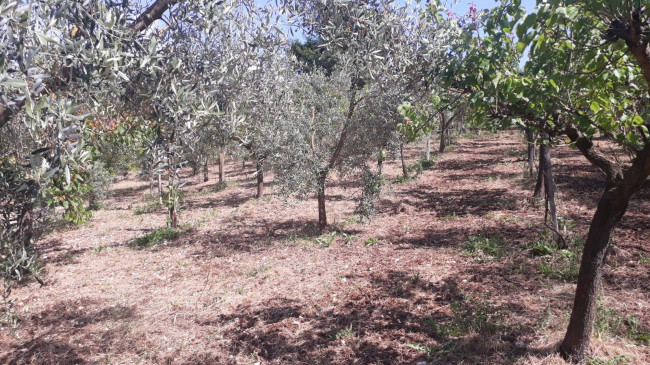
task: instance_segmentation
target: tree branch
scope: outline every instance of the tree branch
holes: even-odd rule
[[[151,5],[132,23],[131,28],[134,33],[137,33],[142,31],[149,27],[154,21],[160,19],[165,12],[171,7],[176,4],[182,0],[158,0]]]
[[[162,16],[170,7],[184,0],[157,0],[142,13],[131,25],[131,29],[134,33],[138,33],[146,29],[156,20],[161,18]],[[25,98],[11,107],[5,104],[0,105],[0,128],[4,127],[14,115],[24,107],[25,103]],[[36,95],[40,96],[46,94],[46,88]]]
[[[567,125],[565,129],[565,133],[573,143],[587,159],[591,164],[599,168],[606,176],[608,184],[619,181],[623,179],[623,173],[621,167],[608,159],[598,151],[595,149],[592,141],[581,133],[574,126]]]
[[[336,164],[344,146],[347,136],[348,128],[354,112],[356,106],[362,99],[356,100],[357,91],[353,89],[350,99],[350,103],[348,111],[346,118],[346,121],[334,151],[328,164],[328,169],[333,168]]]

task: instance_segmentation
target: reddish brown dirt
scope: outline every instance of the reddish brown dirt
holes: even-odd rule
[[[467,364],[564,363],[553,351],[563,334],[571,308],[574,284],[539,272],[543,258],[532,256],[530,243],[543,239],[543,208],[528,201],[534,181],[523,177],[523,145],[512,132],[462,140],[415,180],[386,186],[375,218],[368,224],[356,221],[353,183],[333,181],[328,188],[328,219],[340,233],[328,248],[315,232],[316,200],[300,201],[273,195],[256,201],[251,164],[243,171],[239,161],[228,164],[228,188],[218,192],[214,181],[202,183],[201,176],[191,177],[180,219],[187,228],[178,240],[139,250],[128,246],[133,239],[165,225],[164,211],[134,216],[134,208],[144,205],[149,184],[134,179],[115,184],[115,194],[87,225],[70,230],[55,232],[40,242],[47,286],[29,283],[13,291],[21,320],[16,331],[0,330],[0,363],[5,364],[356,364],[463,363]],[[613,239],[618,248],[608,262],[602,307],[607,315],[625,324],[634,316],[640,320],[634,333],[647,333],[650,316],[649,286],[650,250],[650,187],[646,186],[635,198]],[[584,236],[602,185],[602,178],[576,151],[562,147],[554,151],[560,215],[577,225],[565,233],[570,242]],[[594,344],[594,361],[650,362],[647,344],[619,329],[607,332],[602,325]],[[495,258],[466,251],[468,239],[476,237],[502,237],[503,257]],[[387,180],[395,178],[401,170],[397,160],[386,165]],[[411,163],[422,153],[420,145],[408,149]]]

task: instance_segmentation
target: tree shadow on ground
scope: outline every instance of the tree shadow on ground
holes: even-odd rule
[[[156,246],[156,249],[164,249],[168,247],[187,246],[197,247],[194,254],[199,256],[214,255],[218,257],[226,256],[234,252],[258,252],[270,249],[278,245],[293,245],[307,241],[313,241],[320,235],[316,221],[291,219],[282,221],[268,220],[242,221],[236,217],[222,222],[223,226],[229,229],[218,229],[205,232],[190,231],[185,233],[179,238],[162,246]],[[349,235],[355,235],[361,233],[361,231],[349,229],[340,230]]]
[[[433,211],[440,217],[454,215],[458,216],[475,215],[485,215],[494,210],[514,210],[521,198],[512,194],[506,189],[459,190],[445,192],[433,191],[427,187],[421,185],[407,191],[396,193],[399,201],[395,202],[385,199],[380,202],[380,209],[395,210],[397,205],[402,204],[407,204],[419,211]]]
[[[132,198],[139,197],[143,191],[148,190],[150,187],[148,183],[142,183],[136,187],[122,188],[109,190],[112,197],[118,201],[120,201],[125,198]]]
[[[517,172],[513,173],[507,173],[495,171],[491,171],[493,172],[479,173],[474,172],[470,174],[450,174],[446,175],[446,180],[456,181],[460,181],[472,179],[470,180],[474,181],[489,181],[499,179],[507,180],[519,178],[523,175]]]
[[[107,306],[97,310],[84,309],[102,305],[96,301],[87,299],[79,301],[61,301],[52,307],[32,316],[30,320],[38,329],[38,334],[33,334],[32,338],[12,347],[8,352],[0,356],[0,363],[13,365],[24,364],[48,364],[82,364],[95,363],[88,359],[98,353],[104,353],[108,348],[117,353],[131,345],[126,336],[129,329],[128,322],[137,316],[135,306]]]
[[[453,171],[466,171],[473,174],[477,169],[484,168],[491,168],[494,164],[494,160],[489,158],[487,159],[476,159],[471,161],[471,163],[467,163],[467,161],[457,160],[444,160],[437,163],[436,168],[440,170]]]
[[[441,282],[434,283],[407,272],[394,270],[388,272],[373,274],[366,278],[369,282],[368,290],[348,292],[332,305],[323,308],[292,299],[278,298],[258,304],[242,304],[229,314],[209,316],[198,320],[198,325],[219,328],[225,337],[231,339],[226,353],[203,358],[198,363],[220,362],[227,358],[254,354],[257,360],[275,363],[343,364],[348,363],[379,364],[414,363],[418,361],[482,363],[507,364],[526,353],[526,349],[515,345],[518,338],[530,334],[532,328],[506,325],[500,318],[486,312],[484,308],[499,309],[488,304],[470,300],[462,293],[455,278],[450,277]],[[478,319],[467,317],[480,310],[483,317]],[[458,309],[450,312],[450,306]]]
[[[226,196],[208,197],[192,197],[192,199],[182,203],[181,207],[189,210],[196,209],[204,209],[224,207],[236,208],[253,199],[254,199],[254,194],[252,195],[244,193],[231,193]]]

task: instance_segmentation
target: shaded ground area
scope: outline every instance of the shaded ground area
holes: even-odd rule
[[[438,364],[551,364],[564,362],[553,353],[569,319],[580,247],[602,186],[600,175],[575,151],[562,147],[554,151],[562,228],[573,249],[556,251],[544,231],[542,203],[528,201],[535,181],[524,177],[524,146],[511,133],[461,140],[417,178],[403,183],[387,183],[374,220],[363,223],[353,214],[356,204],[351,198],[360,191],[352,181],[333,181],[328,188],[331,232],[320,237],[316,232],[316,199],[301,201],[278,196],[270,183],[270,196],[254,200],[253,167],[242,169],[240,161],[228,163],[226,189],[192,176],[180,216],[184,227],[180,238],[140,250],[129,246],[133,239],[165,226],[165,210],[154,207],[151,213],[133,214],[150,205],[149,184],[135,179],[118,182],[114,195],[86,226],[53,233],[41,243],[47,286],[29,283],[13,291],[20,327],[0,330],[0,364],[415,364],[422,361]],[[609,258],[592,363],[647,363],[650,313],[650,185],[637,195],[614,237],[615,250]],[[402,169],[397,160],[386,164],[386,181],[394,181]],[[409,163],[414,163],[423,153],[420,145],[408,148]]]

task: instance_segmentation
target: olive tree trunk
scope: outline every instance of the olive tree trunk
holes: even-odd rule
[[[440,130],[440,140],[439,151],[440,153],[444,153],[446,146],[446,129],[448,128],[448,124],[446,116],[444,112],[441,112],[440,115],[441,115]]]
[[[325,201],[326,203],[325,187],[327,175],[327,171],[324,171],[319,174],[318,179],[318,189],[317,193],[318,209],[318,215],[319,213],[318,222],[318,228],[320,233],[323,233],[327,225],[327,219]]]
[[[203,162],[203,180],[204,182],[208,182],[209,180],[209,175],[208,162],[208,158],[206,157]]]
[[[219,183],[223,183],[225,180],[225,151],[223,151],[219,153]]]
[[[264,179],[263,160],[259,157],[257,160],[257,171],[256,175],[257,185],[257,191],[256,198],[259,199],[263,197],[264,193]]]
[[[427,136],[426,148],[425,157],[427,162],[431,161],[430,160],[431,154],[431,144],[432,132],[429,132]]]
[[[404,153],[403,148],[403,143],[400,143],[400,155],[402,170],[404,178],[408,178],[408,170],[406,165]]]

